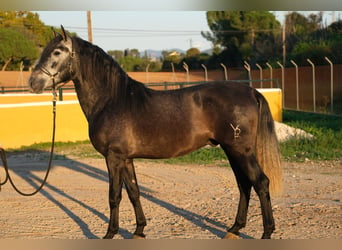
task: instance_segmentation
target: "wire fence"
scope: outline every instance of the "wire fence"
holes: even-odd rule
[[[188,67],[184,66],[185,72],[148,72],[148,68],[145,72],[127,72],[131,77],[139,81],[143,82],[150,87],[161,90],[167,90],[181,88],[211,81],[234,81],[244,83],[256,88],[282,88],[283,104],[284,109],[342,115],[342,77],[338,77],[338,72],[342,72],[342,65],[335,65],[327,58],[325,58],[329,65],[317,66],[308,58],[308,66],[302,67],[298,67],[296,63],[291,60],[293,67],[284,67],[281,63],[277,62],[277,68],[273,68],[269,62],[264,65],[251,65],[247,62],[244,62],[244,68],[229,68],[227,65],[221,64],[222,70],[209,70],[204,66],[202,71],[193,71]],[[22,82],[26,82],[29,76],[29,72],[0,72],[0,94],[19,93],[28,93],[27,87]],[[63,87],[60,93],[74,91],[71,83]],[[7,79],[11,78],[4,75],[14,75],[11,79],[20,78],[22,83],[18,85],[18,80],[12,80],[12,84],[6,84]]]

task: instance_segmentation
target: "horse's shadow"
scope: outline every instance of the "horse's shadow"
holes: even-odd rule
[[[104,214],[93,207],[67,193],[55,186],[50,184],[47,182],[43,189],[39,192],[58,207],[77,224],[82,231],[84,236],[90,239],[97,239],[101,237],[94,234],[89,228],[88,224],[80,217],[60,201],[53,196],[57,194],[73,202],[86,209],[100,219],[107,223],[109,222],[109,218]],[[177,206],[169,202],[165,201],[153,196],[148,188],[140,185],[141,197],[162,207],[175,214],[184,218],[197,226],[210,232],[220,238],[223,238],[227,230],[227,226],[217,221],[206,216],[200,215],[183,208]],[[95,179],[108,183],[108,176],[107,172],[90,165],[68,158],[64,158],[64,160],[58,162],[58,167],[63,167],[88,176]],[[45,166],[39,163],[38,166],[29,170],[24,170],[17,166],[11,167],[10,165],[11,170],[21,177],[29,184],[36,189],[43,179],[34,174],[35,171],[45,171]],[[133,234],[124,228],[120,228],[119,233],[124,239],[132,238]],[[42,155],[47,154],[44,152],[36,151],[35,153]],[[55,158],[61,158],[64,156],[55,155]],[[240,235],[244,238],[251,238],[246,235]]]

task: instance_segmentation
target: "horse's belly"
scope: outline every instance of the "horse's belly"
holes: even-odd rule
[[[193,151],[207,144],[208,140],[207,136],[196,136],[186,135],[182,136],[170,134],[168,135],[163,135],[155,136],[152,138],[145,138],[138,140],[132,148],[131,157],[134,158],[168,158],[180,156],[184,155]]]

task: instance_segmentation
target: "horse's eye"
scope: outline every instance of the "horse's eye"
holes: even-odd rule
[[[53,55],[57,56],[61,54],[60,51],[55,51],[54,50]]]

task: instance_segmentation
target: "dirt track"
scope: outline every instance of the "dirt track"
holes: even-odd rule
[[[0,239],[69,239],[100,238],[105,234],[109,215],[107,173],[104,160],[94,159],[56,159],[47,185],[42,192],[33,197],[22,197],[16,194],[8,183],[0,193]],[[234,221],[239,196],[233,173],[229,167],[181,165],[167,165],[144,161],[137,161],[136,166],[137,177],[141,188],[141,200],[148,224],[145,230],[148,239],[172,239],[176,238],[209,239],[223,238],[227,229]],[[331,163],[284,163],[285,190],[282,197],[273,199],[273,206],[276,223],[276,230],[272,237],[276,239],[342,239],[342,161]],[[31,191],[37,179],[43,178],[47,160],[39,155],[33,158],[27,155],[16,155],[9,158],[10,167],[14,170],[16,182],[27,192]],[[258,199],[253,191],[249,210],[247,227],[241,230],[243,238],[259,238],[262,233],[262,224]],[[135,226],[133,209],[124,190],[120,210],[120,233],[114,238],[130,238]],[[4,179],[3,168],[0,173]]]

